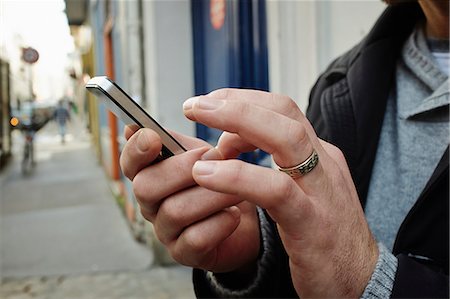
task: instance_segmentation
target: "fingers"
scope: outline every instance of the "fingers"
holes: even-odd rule
[[[173,156],[149,167],[143,169],[138,172],[133,179],[133,191],[141,207],[144,217],[154,223],[154,218],[163,199],[169,196],[187,188],[192,187],[195,183],[192,177],[192,168],[194,164],[209,148],[203,147],[197,149],[191,150],[181,154]]]
[[[130,137],[123,150],[120,160],[122,171],[129,179],[133,181],[133,191],[141,207],[141,211],[146,219],[153,221],[162,199],[183,189],[188,188],[195,184],[192,177],[192,166],[208,149],[208,147],[200,147],[175,156],[155,164],[149,167],[150,163],[158,156],[161,150],[161,140],[158,134],[149,129],[141,129]],[[199,142],[181,135],[177,135],[179,140],[186,141],[192,146],[197,146],[205,142]],[[132,133],[132,128],[128,131]]]
[[[253,151],[257,148],[255,146],[241,138],[238,134],[235,134],[227,132],[223,132],[220,137],[216,146],[222,155],[224,159],[236,158],[239,154]]]
[[[274,111],[292,119],[300,121],[305,118],[303,114],[295,102],[287,96],[278,94],[255,90],[224,88],[213,91],[204,96],[211,99],[221,99],[229,101],[240,101],[244,100],[253,105],[256,105]]]
[[[174,258],[181,263],[191,266],[217,272],[229,272],[248,264],[257,258],[260,248],[260,235],[255,206],[247,202],[243,202],[236,206],[232,206],[198,221],[194,223],[181,232],[177,239],[168,244],[169,250]]]
[[[301,163],[309,157],[313,150],[313,146],[306,128],[301,122],[292,119],[283,115],[259,106],[253,105],[245,101],[236,101],[212,100],[205,97],[198,97],[194,102],[191,109],[191,114],[195,116],[196,120],[206,125],[239,135],[245,141],[273,155],[275,162],[282,167],[289,167]]]
[[[138,172],[149,165],[159,154],[161,150],[161,139],[157,133],[150,129],[145,128],[138,130],[138,126],[125,126],[124,134],[128,141],[125,146],[120,158],[120,165],[125,176],[132,180]],[[193,149],[203,147],[212,147],[206,142],[196,138],[187,136],[171,131],[170,133],[181,143],[188,149]]]
[[[128,141],[123,151],[121,159],[121,165],[125,174],[133,181],[133,190],[140,207],[143,216],[154,224],[157,236],[169,249],[173,257],[178,261],[186,265],[196,266],[197,265],[217,271],[230,271],[256,258],[259,250],[259,232],[255,206],[233,195],[215,192],[198,186],[192,178],[192,168],[195,162],[200,159],[223,159],[222,155],[216,150],[207,151],[212,147],[202,141],[171,132],[187,148],[194,148],[184,153],[176,155],[150,166],[149,163],[159,154],[161,147],[161,141],[158,135],[151,130],[143,129],[136,132],[131,127],[124,131]]]
[[[240,211],[236,206],[221,211],[186,228],[183,232],[173,243],[169,248],[174,259],[183,264],[194,267],[209,268],[217,269],[216,265],[218,261],[218,245],[231,235],[238,226],[240,221]]]
[[[201,97],[205,97],[212,100],[216,99],[220,99],[228,101],[245,101],[253,105],[259,106],[283,115],[287,117],[300,122],[304,125],[307,132],[315,148],[318,144],[318,140],[317,142],[315,132],[312,126],[300,109],[294,100],[287,96],[278,94],[255,90],[224,88],[213,91],[205,96],[199,96]],[[191,108],[193,104],[199,97],[195,97],[187,100],[183,106],[186,116],[192,120],[196,120],[192,112]]]
[[[228,207],[233,206],[243,201],[237,197],[232,195],[215,192],[198,186],[193,187],[173,195],[163,201],[160,206],[155,221],[155,228],[162,243],[166,244],[176,239],[183,229],[188,226],[220,211]]]
[[[129,135],[129,140],[126,144],[120,158],[120,162],[121,168],[125,176],[132,180],[139,171],[154,161],[159,154],[162,146],[160,137],[157,133],[149,129],[143,129],[138,131],[138,133],[133,133],[133,129],[129,127],[126,127],[125,135]]]
[[[220,138],[217,148],[226,159],[236,157],[239,153],[259,148],[271,154],[276,164],[281,167],[288,168],[297,166],[309,159],[315,149],[319,157],[319,162],[307,175],[296,179],[297,183],[308,193],[316,191],[320,188],[319,182],[323,180],[320,176],[324,173],[322,162],[330,160],[323,148],[311,125],[297,106],[294,101],[287,97],[259,91],[232,89],[223,89],[211,93],[206,96],[195,97],[187,100],[184,105],[185,113],[188,117],[209,126],[226,131]]]
[[[268,210],[275,221],[283,227],[290,228],[297,228],[300,221],[307,221],[311,211],[312,206],[305,194],[289,176],[271,169],[250,164],[237,160],[226,160],[224,161],[197,161],[193,168],[193,175],[195,180],[199,185],[211,190],[218,192],[235,195],[243,200],[246,200]]]

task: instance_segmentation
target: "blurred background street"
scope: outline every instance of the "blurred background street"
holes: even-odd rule
[[[14,132],[13,160],[0,174],[1,222],[1,273],[3,280],[0,291],[0,298],[193,298],[190,270],[179,266],[160,267],[154,264],[154,253],[150,248],[136,241],[126,220],[113,195],[112,188],[95,157],[90,141],[89,135],[78,118],[74,118],[69,124],[66,142],[62,145],[55,121],[49,122],[35,137],[35,165],[28,175],[22,175],[21,166],[23,136],[19,131]]]

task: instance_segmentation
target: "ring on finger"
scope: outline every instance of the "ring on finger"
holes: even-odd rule
[[[296,179],[302,176],[303,176],[311,171],[315,168],[319,161],[319,157],[316,151],[314,149],[312,153],[304,162],[303,162],[295,166],[286,168],[280,167],[278,169],[292,177],[294,179]]]

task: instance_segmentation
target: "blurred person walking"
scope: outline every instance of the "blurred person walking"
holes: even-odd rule
[[[70,115],[69,111],[64,105],[64,104],[63,100],[59,100],[58,105],[54,112],[54,119],[57,123],[59,128],[59,133],[61,137],[61,143],[63,144],[65,143],[66,125],[67,121],[70,121]]]
[[[33,143],[35,134],[46,125],[49,120],[49,117],[39,116],[33,107],[29,116],[18,115],[17,117],[12,117],[11,121],[11,125],[15,128],[19,129],[23,135],[24,139],[23,156],[21,164],[22,174],[29,174],[35,165],[34,152],[34,148]]]

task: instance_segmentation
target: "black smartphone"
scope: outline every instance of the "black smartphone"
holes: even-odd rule
[[[171,135],[141,107],[112,80],[105,76],[98,76],[90,79],[86,85],[87,90],[97,96],[97,98],[104,101],[109,109],[119,118],[128,125],[136,125],[142,128],[149,128],[158,133],[161,138],[163,146],[160,155],[157,160],[162,160],[174,155],[182,153],[187,150]]]

